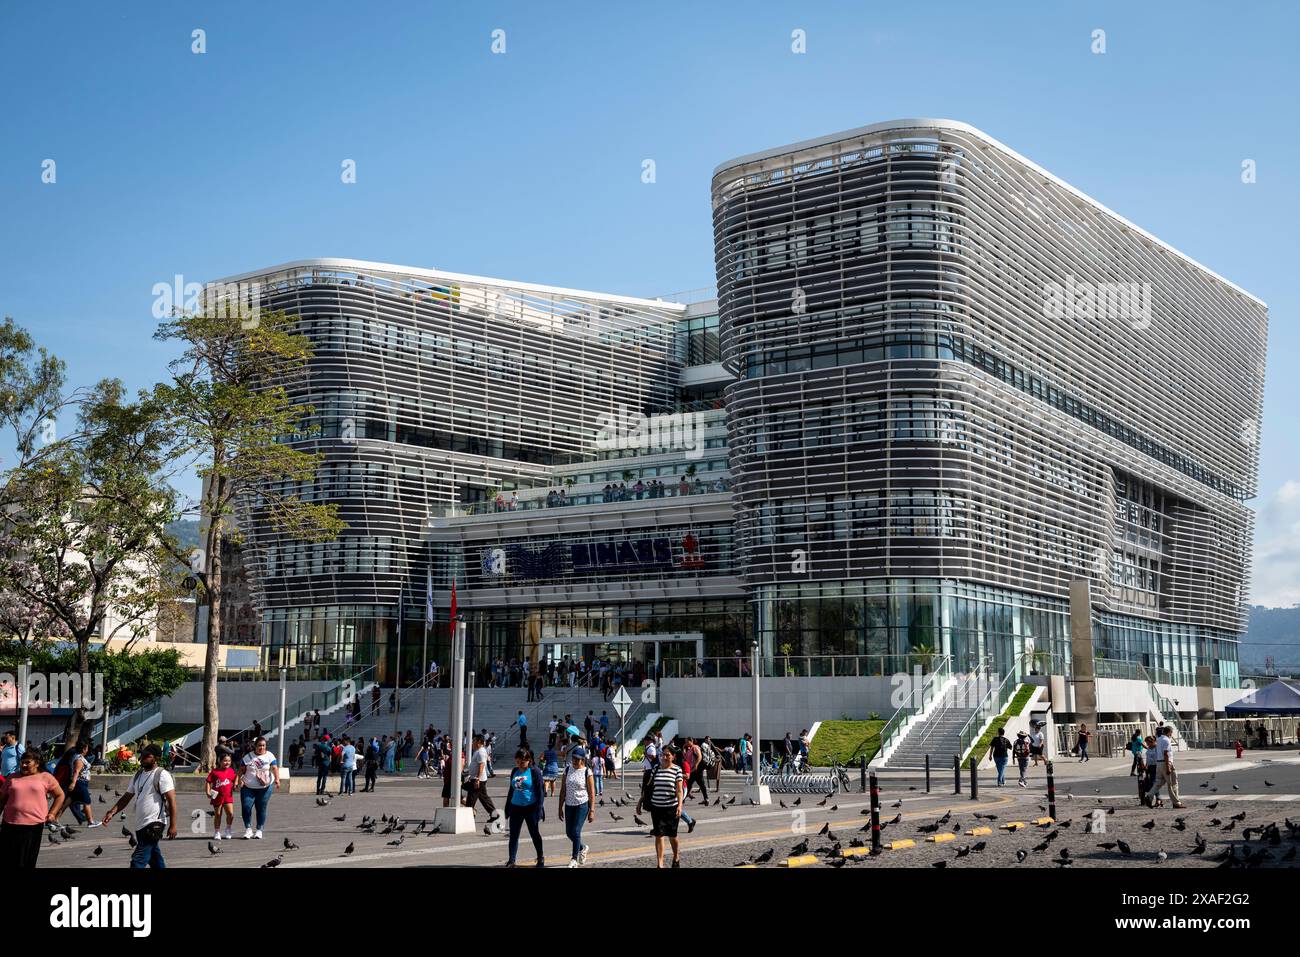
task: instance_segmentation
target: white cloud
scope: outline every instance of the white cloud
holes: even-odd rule
[[[1249,603],[1274,607],[1287,607],[1300,603],[1300,481],[1290,480],[1282,484],[1257,511],[1252,582],[1249,597]]]

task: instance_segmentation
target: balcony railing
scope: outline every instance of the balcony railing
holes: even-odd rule
[[[940,655],[876,655],[774,656],[761,658],[762,676],[768,678],[793,677],[880,677],[916,671],[927,674]],[[751,677],[750,657],[669,658],[661,661],[660,666],[662,678],[727,677]]]
[[[459,517],[513,513],[575,506],[621,504],[703,494],[714,494],[729,491],[733,485],[729,479],[719,478],[708,481],[697,479],[685,484],[666,484],[654,494],[647,488],[638,493],[631,489],[620,489],[616,494],[608,496],[601,490],[552,496],[511,499],[448,506],[440,512],[440,517]]]

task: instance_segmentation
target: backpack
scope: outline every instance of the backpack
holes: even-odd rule
[[[706,743],[701,743],[700,747],[701,755],[701,763],[703,767],[710,768],[714,766],[716,759],[715,753],[711,746]]]
[[[56,781],[62,790],[68,792],[71,783],[72,769],[75,758],[75,753],[70,751],[59,759],[53,770],[53,775]]]
[[[1027,740],[1023,738],[1017,738],[1012,751],[1014,757],[1019,758],[1027,756],[1029,754]]]

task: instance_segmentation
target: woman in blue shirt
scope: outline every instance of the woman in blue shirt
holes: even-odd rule
[[[515,768],[511,771],[508,796],[505,809],[508,824],[509,842],[509,855],[506,867],[515,867],[521,829],[526,824],[537,855],[536,866],[545,867],[543,847],[539,827],[543,815],[544,803],[542,774],[532,765],[532,753],[525,748],[520,748],[515,755]]]

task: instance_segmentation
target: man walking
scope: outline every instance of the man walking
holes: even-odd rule
[[[1010,740],[1005,737],[1005,727],[999,727],[994,738],[990,744],[988,753],[992,756],[997,773],[996,785],[1000,787],[1004,785],[1005,770],[1009,754],[1012,747]]]
[[[519,710],[516,722],[519,730],[519,748],[527,748],[527,719],[523,711]]]
[[[1173,808],[1184,808],[1185,804],[1181,800],[1178,789],[1177,777],[1172,759],[1172,741],[1170,735],[1170,728],[1163,726],[1157,729],[1156,751],[1157,767],[1157,780],[1156,793],[1167,786]]]
[[[469,808],[474,809],[476,802],[481,803],[489,815],[488,821],[489,825],[500,816],[487,790],[487,774],[488,758],[483,735],[473,735],[473,747],[468,770],[469,791],[466,803]]]
[[[135,797],[135,832],[136,846],[131,856],[130,867],[134,869],[150,868],[165,869],[165,863],[159,845],[165,831],[169,841],[177,837],[177,809],[174,781],[171,774],[160,766],[161,748],[155,744],[149,744],[140,753],[140,769],[134,776],[126,791],[106,813],[102,822],[104,826]]]

